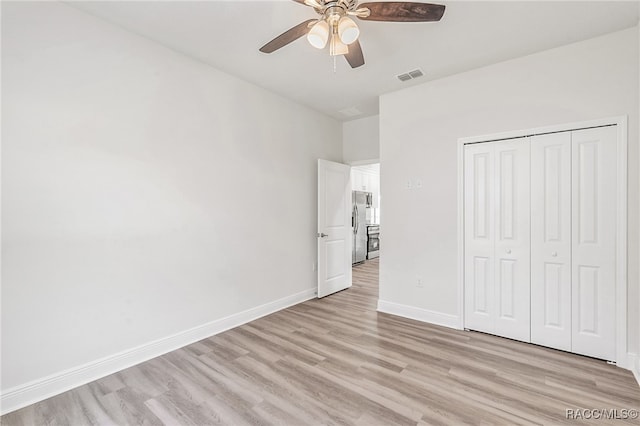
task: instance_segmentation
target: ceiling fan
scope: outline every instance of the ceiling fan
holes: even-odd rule
[[[312,46],[322,50],[329,43],[330,56],[343,55],[353,69],[364,65],[364,58],[358,38],[360,33],[359,28],[351,17],[354,16],[362,20],[398,22],[420,22],[439,21],[444,14],[445,6],[435,4],[412,2],[368,2],[358,4],[358,0],[293,0],[298,3],[312,7],[321,16],[317,19],[310,19],[299,24],[281,34],[263,46],[259,50],[264,53],[271,53],[281,48],[305,35]]]

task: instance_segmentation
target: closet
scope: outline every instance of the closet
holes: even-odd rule
[[[464,323],[466,328],[608,360],[615,360],[616,354],[616,158],[617,126],[599,127],[464,145]]]

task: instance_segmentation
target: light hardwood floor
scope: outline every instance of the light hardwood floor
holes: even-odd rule
[[[640,409],[640,390],[631,373],[601,361],[474,332],[463,332],[426,324],[376,312],[378,264],[376,259],[354,269],[354,284],[352,288],[328,297],[303,303],[1,417],[2,425],[166,424],[173,425],[244,424],[317,425],[536,424],[640,424],[639,420],[585,421],[566,420],[566,409],[587,408]]]

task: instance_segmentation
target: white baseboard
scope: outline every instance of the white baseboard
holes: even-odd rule
[[[636,380],[640,387],[640,356],[632,353],[628,353],[628,358],[627,365],[623,367],[631,370]]]
[[[382,300],[378,300],[377,311],[420,321],[428,323],[456,329],[462,329],[462,325],[459,317],[456,315],[447,314],[410,306]]]
[[[72,389],[177,349],[286,308],[316,297],[316,289],[313,288],[207,323],[195,327],[173,335],[106,357],[3,391],[0,397],[0,414],[5,414]]]

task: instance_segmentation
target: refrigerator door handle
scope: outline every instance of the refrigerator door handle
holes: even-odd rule
[[[355,216],[356,218],[355,203],[352,209],[352,228],[355,232]]]
[[[354,232],[357,236],[359,226],[358,213],[358,207],[356,203],[355,208],[355,225]]]

